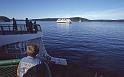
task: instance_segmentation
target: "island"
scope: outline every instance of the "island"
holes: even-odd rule
[[[84,21],[88,21],[88,19],[79,17],[71,17],[69,18],[63,18],[65,19],[69,19],[73,22]],[[59,19],[63,19],[61,18],[45,18],[41,19],[33,19],[31,20],[38,21],[57,21]]]
[[[108,20],[103,19],[95,20],[91,20],[86,18],[78,17],[71,17],[69,18],[63,18],[65,19],[69,19],[73,22],[124,22],[124,19],[112,20],[114,19]],[[33,19],[31,20],[38,21],[57,21],[58,19],[62,19],[60,18],[44,18],[40,19]]]
[[[10,22],[10,19],[9,18],[4,16],[0,16],[0,22]]]
[[[65,19],[69,19],[73,22],[124,22],[124,19],[117,19],[119,20],[115,19],[117,20],[112,19],[110,20],[104,19],[100,19],[94,20],[96,19],[93,20],[85,18],[79,17],[72,17],[68,18],[63,18]],[[29,20],[36,21],[55,21],[55,22],[59,19],[63,19],[61,18],[42,18],[40,19],[31,19]],[[4,16],[0,16],[0,22],[10,22],[12,19],[7,18],[9,17]],[[25,19],[16,19],[16,21],[25,21]]]

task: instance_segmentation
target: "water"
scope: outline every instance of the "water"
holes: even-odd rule
[[[70,24],[58,24],[55,22],[39,22],[39,24],[41,24],[43,32],[43,38],[45,45],[45,46],[49,53],[50,54],[53,56],[59,57],[63,57],[67,59],[70,63],[74,63],[80,66],[80,68],[85,69],[91,69],[101,71],[106,71],[113,72],[119,74],[123,74],[124,72],[124,23],[122,22],[87,22],[77,23],[75,22],[69,25]]]

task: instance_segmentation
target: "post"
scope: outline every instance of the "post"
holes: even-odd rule
[[[3,26],[1,26],[1,30],[3,35],[4,35],[4,31]]]

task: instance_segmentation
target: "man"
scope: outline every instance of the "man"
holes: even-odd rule
[[[27,46],[27,57],[22,58],[18,66],[17,71],[17,77],[23,77],[23,75],[27,73],[27,71],[33,67],[35,67],[35,66],[40,64],[44,62],[40,62],[42,61],[36,56],[39,52],[39,47],[38,46],[34,44],[31,44]],[[34,76],[38,77],[37,74]],[[38,72],[39,72],[37,69],[35,70]],[[32,77],[32,76],[31,75],[31,77]]]

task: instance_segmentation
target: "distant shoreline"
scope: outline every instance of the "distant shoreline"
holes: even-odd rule
[[[81,21],[84,22],[124,22],[124,20],[84,20],[86,21]],[[50,21],[53,22],[51,21],[57,22],[54,20],[48,20],[44,19],[46,20],[42,19],[30,19],[33,21]],[[18,19],[15,21],[26,21],[24,20],[18,20]],[[79,22],[77,21],[72,21],[75,22]]]
[[[95,20],[91,20],[86,18],[78,17],[69,17],[71,18],[67,18],[69,19],[73,22],[124,22],[124,19],[112,20],[114,19],[110,20],[103,19],[99,20],[101,19]],[[42,18],[40,19],[31,19],[29,20],[36,21],[56,21],[61,18]],[[12,19],[8,19],[10,18],[4,16],[0,16],[0,21],[4,21],[7,22],[12,21]],[[18,21],[26,21],[23,19],[15,19]],[[65,19],[66,19],[66,18],[65,17]]]
[[[105,19],[101,20],[91,20],[86,18],[76,17],[70,17],[69,19],[73,22],[80,22],[78,21],[85,22],[124,22],[124,19],[120,20],[103,20]],[[58,21],[56,20],[61,18],[44,18],[42,19],[32,19],[30,20],[37,21]],[[20,21],[26,21],[24,20],[17,20]]]

